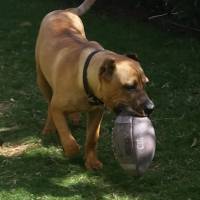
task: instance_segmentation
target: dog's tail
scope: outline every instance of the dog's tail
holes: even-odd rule
[[[84,0],[82,4],[79,6],[75,8],[67,9],[68,10],[71,12],[72,12],[78,15],[79,16],[80,16],[86,13],[95,2],[97,0]]]

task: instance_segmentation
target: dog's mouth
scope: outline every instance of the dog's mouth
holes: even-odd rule
[[[132,108],[132,107],[125,105],[121,104],[117,106],[113,109],[113,110],[116,115],[132,115],[138,117],[144,117],[148,116],[148,114],[144,112],[146,111],[144,110],[137,111],[137,110]]]

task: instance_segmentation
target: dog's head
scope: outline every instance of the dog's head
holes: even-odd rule
[[[145,91],[145,84],[149,81],[141,67],[138,59],[134,54],[126,56],[119,55],[105,59],[103,63],[100,68],[99,74],[101,89],[101,91],[105,105],[112,110],[117,113],[124,112],[130,112],[137,116],[145,116],[151,114],[154,108],[154,104],[150,99]]]

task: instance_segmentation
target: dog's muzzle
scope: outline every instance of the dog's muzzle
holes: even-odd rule
[[[125,113],[125,114],[136,115],[137,115],[138,112],[138,114],[140,113],[130,106],[122,104],[118,104],[120,105],[116,106],[113,110],[117,115]],[[155,106],[152,100],[148,99],[149,100],[146,100],[142,106],[143,113],[147,116],[149,116],[153,111],[155,107]],[[141,113],[140,115],[142,115]]]

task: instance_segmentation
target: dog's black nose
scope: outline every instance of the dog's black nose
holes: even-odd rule
[[[155,107],[154,103],[153,103],[150,99],[146,101],[144,105],[144,110],[145,114],[150,115],[153,111]]]

